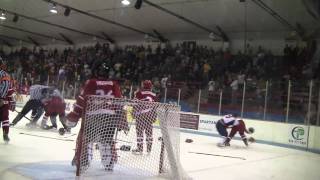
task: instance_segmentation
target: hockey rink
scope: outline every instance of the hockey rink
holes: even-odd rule
[[[243,145],[242,141],[233,140],[230,147],[220,148],[216,146],[220,138],[199,135],[188,133],[181,133],[180,142],[181,162],[184,169],[191,178],[195,180],[212,180],[216,179],[233,180],[266,180],[270,179],[275,180],[318,180],[320,176],[319,165],[320,167],[320,155],[303,151],[256,143],[252,144],[248,148]],[[4,144],[1,138],[0,145],[0,180],[22,180],[27,179],[48,180],[75,179],[75,167],[70,166],[74,151],[76,135],[78,129],[73,129],[71,134],[60,136],[57,131],[46,131],[38,129],[29,129],[24,126],[29,121],[25,118],[20,121],[16,127],[10,129],[10,136],[11,140],[9,144]],[[83,179],[106,179],[102,174],[106,172],[98,172],[97,176],[82,178]],[[10,113],[10,121],[14,118],[17,113]],[[185,143],[186,138],[193,139],[192,143]],[[122,179],[135,179],[131,176],[119,178]],[[120,166],[114,170],[121,171]],[[127,173],[130,173],[130,169],[126,169]],[[120,179],[116,177],[108,179]],[[120,152],[123,153],[132,153],[130,152]],[[162,179],[160,178],[151,178],[154,179]],[[142,157],[147,155],[145,153]],[[142,158],[140,156],[135,158]]]

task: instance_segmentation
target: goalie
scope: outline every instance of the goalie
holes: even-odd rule
[[[87,113],[86,117],[90,116],[93,118],[87,118],[92,120],[88,127],[84,127],[84,123],[82,121],[80,130],[77,139],[75,155],[71,165],[77,165],[77,175],[80,175],[79,171],[82,171],[89,167],[90,163],[90,157],[92,157],[93,142],[98,144],[102,163],[106,171],[112,171],[117,160],[117,153],[115,149],[115,144],[114,135],[116,130],[128,130],[128,125],[126,121],[122,123],[113,121],[109,121],[118,112],[122,112],[122,108],[113,106],[104,106],[103,112],[99,113],[92,113],[92,115],[87,115],[91,112],[85,112],[86,104],[89,95],[101,95],[110,98],[120,98],[122,97],[119,85],[116,81],[108,80],[107,77],[109,73],[109,67],[104,63],[98,63],[92,68],[97,71],[95,73],[96,79],[87,80],[80,94],[76,100],[73,111],[68,114],[66,124],[69,127],[75,127],[80,118],[85,116],[85,113]],[[84,131],[91,129],[104,129],[90,136],[85,134]],[[118,121],[127,119],[118,116]],[[102,103],[110,103],[109,101]],[[117,112],[115,108],[119,108]]]

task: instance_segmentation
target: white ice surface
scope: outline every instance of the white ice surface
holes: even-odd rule
[[[309,180],[320,180],[320,155],[302,151],[261,144],[251,144],[249,148],[244,147],[241,141],[232,140],[231,147],[223,148],[216,147],[216,143],[220,140],[218,138],[191,134],[181,133],[181,162],[185,170],[189,176],[196,180],[212,180],[216,179],[231,180]],[[28,120],[24,118],[16,127],[10,129],[10,136],[11,140],[9,144],[4,144],[0,138],[0,180],[12,180],[37,179],[41,180],[68,179],[75,179],[75,168],[70,165],[74,152],[74,148],[76,135],[72,134],[61,137],[57,132],[38,130],[31,130],[24,127]],[[106,179],[105,172],[101,171],[97,171],[95,176],[86,177],[82,179]],[[134,179],[133,176],[113,177],[109,174],[108,179]],[[186,138],[190,138],[195,141],[189,144],[184,142]],[[117,166],[115,171],[122,171],[125,167]],[[194,154],[189,152],[209,153],[213,155]],[[16,116],[16,113],[10,113],[10,121]],[[77,133],[77,128],[72,131]],[[129,174],[130,169],[125,169]],[[50,137],[45,138],[39,136]],[[136,169],[131,171],[137,171]]]

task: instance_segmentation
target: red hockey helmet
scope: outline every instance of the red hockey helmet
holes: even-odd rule
[[[143,89],[151,89],[152,87],[152,82],[149,80],[144,80],[142,84]]]

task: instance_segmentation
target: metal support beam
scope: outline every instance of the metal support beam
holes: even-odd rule
[[[40,46],[40,45],[37,41],[32,38],[33,37],[28,36],[27,38],[36,46]]]
[[[292,30],[297,31],[296,27],[291,24],[285,19],[282,17],[276,12],[261,0],[252,0],[253,2],[268,13],[285,26]]]
[[[64,34],[60,33],[58,34],[67,42],[71,45],[74,45],[74,42],[66,36]]]
[[[222,29],[221,27],[217,25],[216,28],[219,32],[221,35],[223,40],[227,42],[229,41],[229,37],[227,35]]]
[[[53,26],[70,31],[78,33],[84,35],[92,37],[96,37],[101,39],[106,40],[104,37],[94,34],[81,31],[71,28],[57,24],[42,20],[28,16],[16,13],[16,12],[11,11],[1,8],[0,7],[0,11],[4,11],[8,14],[13,14],[11,15],[17,14],[19,16],[29,20],[34,21],[48,25]]]
[[[34,44],[33,43],[27,40],[22,39],[9,36],[0,34],[0,38],[1,37],[8,39],[19,41],[25,42],[30,44]]]
[[[110,37],[110,36],[103,32],[100,33],[106,38],[104,39],[107,39],[111,44],[115,44],[116,43],[115,40]]]
[[[158,5],[147,0],[143,0],[143,2],[153,7],[155,7],[155,8],[167,13],[173,16],[178,18],[179,19],[195,26],[209,33],[213,33],[217,36],[221,38],[222,38],[221,34],[218,33],[213,30],[206,27],[185,17],[171,11]]]
[[[130,30],[144,35],[147,34],[152,37],[157,38],[153,35],[138,29],[122,24],[108,19],[103,17],[98,16],[76,8],[60,3],[52,0],[41,0],[50,3],[56,3],[54,4],[60,6],[64,8],[68,8],[72,10],[73,11],[83,14],[96,19],[103,21],[107,23],[112,24],[116,26],[122,27],[122,28]]]
[[[63,42],[67,42],[63,39],[62,39],[51,36],[39,33],[31,31],[30,31],[23,29],[15,27],[2,24],[0,24],[1,27],[5,27],[6,28],[15,30],[20,31],[25,33],[29,33],[30,34],[35,35],[46,38],[51,39],[55,39]]]
[[[153,29],[153,31],[156,35],[159,40],[163,43],[165,43],[169,41],[169,40],[162,35],[162,34],[157,31],[158,30]]]

